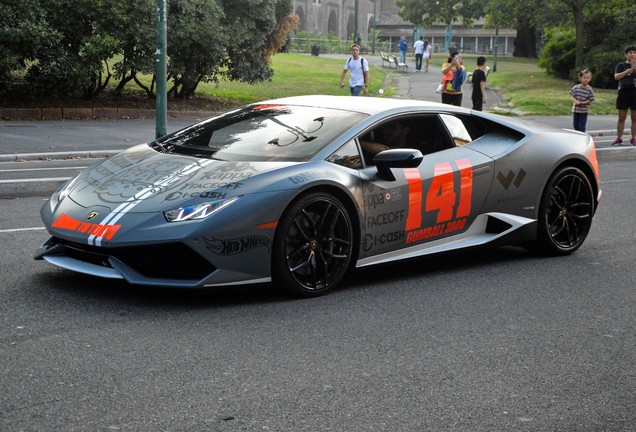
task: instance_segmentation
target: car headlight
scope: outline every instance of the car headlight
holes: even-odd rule
[[[68,180],[54,192],[51,196],[49,200],[49,204],[53,212],[57,205],[63,201],[69,194],[70,192],[76,184],[80,175],[80,174]]]
[[[164,216],[168,222],[177,222],[195,220],[201,220],[206,218],[223,208],[237,201],[241,197],[239,196],[212,201],[174,209],[164,212]]]

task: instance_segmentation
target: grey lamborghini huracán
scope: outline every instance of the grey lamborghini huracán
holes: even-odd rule
[[[62,186],[44,205],[40,213],[51,237],[34,255],[62,268],[100,277],[123,279],[132,284],[197,288],[271,282],[299,296],[318,296],[337,286],[352,267],[361,267],[465,248],[510,244],[528,245],[554,256],[572,253],[585,243],[601,194],[594,140],[588,135],[436,103],[393,99],[326,96],[305,96],[259,102],[214,117],[96,163]]]

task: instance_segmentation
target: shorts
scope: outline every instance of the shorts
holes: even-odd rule
[[[462,104],[463,93],[442,93],[442,103],[458,106],[461,106]]]
[[[628,110],[626,109],[636,110],[636,88],[630,88],[626,89],[622,89],[618,91],[616,102],[616,108],[620,110]]]

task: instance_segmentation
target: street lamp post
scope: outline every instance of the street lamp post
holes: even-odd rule
[[[377,0],[372,0],[373,2],[373,20],[372,47],[372,53],[375,54],[376,34],[376,6]]]
[[[156,105],[156,138],[166,135],[167,131],[167,52],[167,13],[166,0],[156,0],[156,67],[155,72],[157,84]]]
[[[495,32],[494,53],[493,72],[497,72],[497,64],[498,50],[499,34],[499,30],[498,21],[496,24]]]
[[[358,20],[359,4],[359,0],[355,0],[354,5],[354,30],[353,41],[354,43],[358,43]]]

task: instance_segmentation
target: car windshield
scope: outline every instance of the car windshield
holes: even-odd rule
[[[364,118],[364,114],[333,109],[300,106],[278,105],[254,105],[218,116],[176,132],[159,139],[154,143],[158,151],[212,158],[230,161],[304,161],[308,160],[328,145],[337,137]]]

